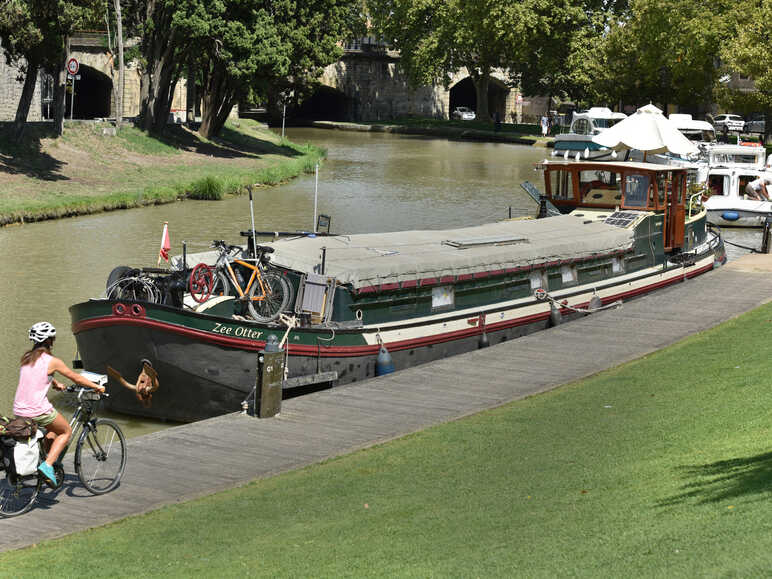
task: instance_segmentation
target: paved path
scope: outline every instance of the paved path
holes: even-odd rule
[[[69,474],[65,486],[57,495],[49,492],[29,514],[12,519],[0,519],[0,551],[22,547],[64,534],[98,525],[242,484],[255,479],[302,467],[559,386],[644,355],[753,309],[772,298],[772,256],[748,255],[714,272],[603,312],[503,344],[402,371],[392,375],[283,401],[282,412],[277,418],[261,420],[235,413],[130,439],[128,467],[120,488],[104,496],[92,496],[79,485],[75,474]]]

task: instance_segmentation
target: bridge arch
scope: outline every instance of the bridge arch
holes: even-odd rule
[[[307,99],[301,103],[297,110],[297,116],[304,119],[313,120],[345,121],[350,120],[355,116],[354,107],[354,100],[343,92],[335,88],[325,85],[319,85],[312,95]]]
[[[511,111],[511,89],[501,78],[491,75],[489,79],[488,90],[488,109],[491,116],[498,112],[499,118],[503,121]],[[449,112],[451,113],[457,106],[467,106],[473,110],[477,110],[477,97],[475,87],[470,76],[461,79],[450,87],[449,96]]]

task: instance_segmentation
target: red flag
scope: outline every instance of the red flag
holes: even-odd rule
[[[164,225],[161,242],[161,246],[159,252],[158,260],[157,264],[160,264],[161,257],[169,263],[169,251],[171,247],[169,235],[168,230],[168,222],[165,222]]]

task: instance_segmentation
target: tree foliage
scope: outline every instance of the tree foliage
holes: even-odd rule
[[[595,87],[587,87],[598,99],[635,104],[657,102],[663,105],[676,104],[688,107],[700,103],[709,103],[720,72],[716,65],[720,46],[731,32],[725,17],[729,8],[724,0],[631,0],[629,10],[611,19],[608,28],[597,45],[599,49],[592,57],[595,61],[591,66],[597,73]]]
[[[721,53],[723,81],[727,80],[733,73],[752,78],[756,91],[734,90],[726,82],[719,83],[717,90],[717,97],[722,104],[740,112],[762,111],[767,120],[765,124],[766,134],[770,135],[770,121],[772,121],[772,53],[769,48],[772,37],[768,24],[772,15],[772,0],[744,0],[737,4],[731,14],[730,20],[734,25],[735,32],[723,43]]]
[[[358,3],[354,0],[175,0],[136,0],[130,20],[136,23],[141,39],[141,58],[142,74],[141,115],[144,129],[161,131],[168,116],[175,85],[190,62],[194,67],[194,80],[202,90],[202,133],[208,136],[218,132],[233,105],[244,98],[265,96],[271,87],[300,85],[317,77],[323,67],[339,58],[341,52],[338,44],[348,36],[358,16]]]

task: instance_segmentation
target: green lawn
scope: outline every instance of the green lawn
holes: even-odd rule
[[[230,576],[337,577],[341,576],[478,577],[760,577],[772,575],[772,450],[770,443],[772,305],[768,305],[662,351],[575,384],[324,463],[185,504],[176,505],[101,528],[0,556],[0,567],[16,576],[80,575],[117,576]],[[533,364],[549,364],[548,354]]]

